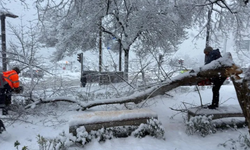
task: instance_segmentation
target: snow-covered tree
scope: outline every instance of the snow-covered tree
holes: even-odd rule
[[[29,27],[22,25],[19,26],[21,27],[15,27],[10,24],[9,25],[11,33],[13,33],[15,39],[10,41],[10,47],[9,45],[7,56],[9,68],[13,68],[11,67],[16,66],[20,67],[21,73],[28,70],[31,71],[34,69],[32,68],[38,68],[43,69],[42,62],[42,58],[38,55],[38,51],[41,50],[41,45],[38,41],[37,26],[33,25],[31,22]],[[29,100],[31,100],[33,96],[34,89],[37,85],[39,82],[39,80],[34,79],[35,74],[32,74],[33,72],[31,74],[31,81],[25,83],[25,79],[22,85],[26,89],[25,92]]]
[[[180,43],[185,38],[186,34],[185,29],[189,27],[192,20],[192,6],[187,2],[179,2],[177,3],[172,0],[163,1],[125,0],[112,1],[108,0],[104,1],[77,0],[75,1],[67,1],[56,4],[49,1],[45,4],[41,3],[37,0],[37,7],[40,13],[40,19],[43,23],[45,31],[43,36],[42,41],[53,46],[54,44],[57,48],[56,59],[61,59],[64,55],[68,55],[77,50],[87,50],[91,48],[96,48],[97,40],[100,30],[106,34],[110,35],[118,41],[124,52],[124,72],[128,73],[129,52],[132,46],[137,44],[144,45],[140,48],[150,47],[156,47],[164,51],[170,51],[175,49],[176,45]]]
[[[188,1],[193,4],[196,13],[194,15],[194,27],[196,27],[199,32],[196,38],[202,38],[206,37],[206,43],[204,43],[204,47],[210,45],[219,46],[222,41],[226,38],[228,38],[231,33],[233,33],[235,41],[244,36],[249,36],[249,30],[250,25],[249,24],[250,6],[246,5],[249,1],[236,0],[238,1],[232,0],[227,1],[221,0],[204,0],[196,1]]]
[[[148,51],[149,54],[152,49],[159,51],[157,52],[163,51],[163,53],[167,51],[169,52],[173,51],[178,44],[184,39],[186,34],[185,29],[188,28],[191,22],[191,13],[188,13],[184,18],[184,12],[179,10],[174,6],[178,5],[182,9],[187,9],[191,12],[191,8],[189,4],[177,4],[172,1],[132,1],[116,1],[113,7],[113,11],[109,13],[106,17],[107,18],[103,24],[103,32],[111,35],[115,37],[121,42],[122,48],[124,52],[124,72],[127,73],[128,72],[129,58],[129,53],[133,45],[137,51]]]
[[[42,23],[43,30],[41,38],[41,42],[45,43],[48,46],[55,46],[57,50],[55,53],[55,57],[54,60],[59,60],[68,55],[73,55],[71,54],[78,50],[86,51],[90,49],[97,48],[99,32],[100,20],[105,14],[107,7],[109,1],[95,0],[97,1],[85,0],[74,0],[62,1],[57,4],[52,1],[48,0],[47,2],[42,1],[37,1],[36,4],[39,16],[39,19]]]

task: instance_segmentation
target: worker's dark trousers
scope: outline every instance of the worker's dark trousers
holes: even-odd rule
[[[8,113],[8,111],[6,105],[6,96],[4,92],[5,90],[4,89],[0,89],[0,105],[2,109],[2,115],[7,115]]]
[[[1,119],[0,122],[0,134],[4,131],[6,130],[4,125]]]
[[[219,105],[219,91],[221,87],[221,86],[224,82],[226,79],[227,78],[222,77],[224,78],[214,78],[212,79],[213,85],[212,91],[213,93],[212,105],[218,107]]]

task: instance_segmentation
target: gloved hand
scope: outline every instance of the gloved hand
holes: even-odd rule
[[[14,88],[14,92],[19,94],[20,93],[24,92],[23,91],[23,87],[21,86],[17,87],[19,88]]]
[[[18,88],[14,88],[14,91],[12,92],[16,93],[20,93],[20,89]]]
[[[192,70],[188,72],[190,73],[194,73],[196,72],[192,69]]]
[[[201,75],[199,71],[197,74],[197,77],[201,77]]]

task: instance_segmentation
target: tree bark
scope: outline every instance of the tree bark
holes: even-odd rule
[[[129,49],[124,49],[124,79],[127,80],[128,80],[128,76],[129,66]]]
[[[122,40],[118,39],[119,47],[119,71],[122,71],[122,46],[121,41]]]
[[[209,11],[208,9],[208,18],[206,28],[206,42],[205,46],[207,47],[210,46],[210,41],[211,37],[210,39],[211,26],[211,22],[212,18],[211,20],[212,12],[212,7]]]
[[[238,82],[233,79],[235,78],[231,78],[231,79],[233,82],[236,92],[239,103],[243,112],[243,116],[244,114],[246,124],[248,125],[249,133],[250,135],[250,110],[249,112],[250,108],[250,90],[248,86],[250,85],[247,84],[249,81],[245,79],[244,78],[242,82]]]
[[[100,20],[99,35],[99,72],[102,72],[102,31],[103,33],[102,28],[102,18],[104,17],[101,17]]]

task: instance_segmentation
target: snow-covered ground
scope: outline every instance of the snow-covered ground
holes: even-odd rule
[[[144,106],[144,108],[154,111],[158,116],[159,121],[161,122],[165,131],[165,140],[158,139],[151,137],[147,137],[139,139],[134,137],[130,137],[108,140],[104,143],[100,143],[94,140],[86,145],[82,148],[73,147],[69,150],[87,149],[85,150],[157,150],[224,150],[230,149],[228,147],[218,146],[231,139],[237,139],[239,135],[248,133],[248,128],[234,129],[230,129],[218,131],[214,134],[207,135],[205,138],[197,134],[191,135],[186,134],[185,118],[187,117],[187,113],[181,113],[172,109],[184,109],[185,107],[190,107],[193,105],[199,106],[200,104],[199,94],[194,87],[185,86],[177,88],[167,93],[169,95],[158,96],[147,101],[144,105],[140,104],[137,106]],[[13,120],[18,114],[11,112],[9,116],[4,116],[0,115],[0,117],[6,125],[7,131],[0,135],[0,150],[9,150],[16,149],[13,144],[17,141],[20,142],[19,150],[25,145],[30,150],[39,150],[38,139],[38,134],[46,138],[54,138],[64,131],[68,134],[70,121],[72,116],[83,115],[81,114],[97,111],[121,110],[125,109],[124,105],[116,105],[100,106],[89,109],[85,111],[75,111],[79,108],[76,104],[64,103],[59,103],[57,104],[45,104],[29,110],[34,115],[24,115],[17,120]],[[228,106],[232,105],[239,106],[234,88],[232,84],[223,85],[220,91],[220,100],[221,106]],[[210,87],[205,87],[200,90],[203,104],[210,103],[212,94],[212,91]],[[77,77],[77,75],[72,75],[72,78]],[[98,85],[92,88],[100,88]],[[83,91],[89,87],[82,88]]]
[[[200,100],[199,93],[192,87],[186,87],[180,87],[173,90],[162,96],[158,96],[141,103],[138,107],[142,106],[155,112],[158,116],[159,121],[161,122],[165,131],[165,140],[156,139],[152,137],[147,137],[140,139],[132,137],[107,140],[104,144],[97,141],[93,141],[82,148],[70,148],[70,150],[78,150],[82,149],[91,150],[228,150],[228,147],[225,148],[220,145],[231,139],[237,139],[239,135],[248,133],[248,128],[236,129],[229,129],[216,132],[205,137],[196,134],[192,135],[185,134],[185,121],[187,114],[172,109],[182,109],[196,105],[200,105]],[[34,109],[28,109],[29,113],[20,117],[16,112],[11,112],[7,117],[0,114],[0,118],[5,123],[7,131],[0,135],[0,150],[11,150],[18,149],[13,145],[16,141],[20,142],[19,150],[25,145],[30,150],[39,150],[38,139],[38,135],[48,138],[54,138],[64,131],[68,133],[70,121],[72,117],[86,113],[97,111],[121,110],[125,109],[124,105],[111,105],[94,107],[85,111],[75,111],[79,108],[76,104],[64,103],[54,103],[52,104],[46,104],[39,106]],[[103,91],[110,92],[106,85],[100,87],[97,85],[89,85],[85,88],[80,88],[79,84],[80,70],[80,65],[76,59],[77,52],[71,57],[65,58],[51,69],[50,73],[54,74],[65,81],[73,84],[75,89],[79,86],[79,91],[83,93],[93,91]],[[203,61],[204,57],[203,50],[205,43],[204,39],[193,42],[191,37],[178,48],[180,49],[175,55],[176,58],[185,58],[184,65],[190,66],[194,67],[194,63],[199,66],[203,65]],[[235,90],[232,84],[222,85],[220,92],[220,100],[221,106],[239,106]],[[10,11],[16,14],[20,15],[19,19],[6,19],[14,25],[20,24],[20,19],[26,16],[25,20],[32,20],[35,18],[34,11],[30,10],[25,10],[19,5],[13,5],[12,0],[9,4]],[[84,56],[84,61],[86,65],[84,69],[93,69],[98,68],[98,55],[89,56],[88,51]],[[212,90],[209,86],[200,90],[203,104],[211,103]],[[224,51],[224,47],[218,47],[222,52],[233,52],[235,49],[231,41],[228,41]],[[45,77],[39,81],[52,86],[56,84],[47,81],[54,76],[45,73]],[[47,49],[40,52],[47,58],[51,57],[53,49]],[[112,65],[109,53],[105,50],[104,58],[108,58],[109,62],[105,63],[108,67]],[[51,66],[49,59],[43,59],[46,66]],[[22,81],[27,83],[31,81],[30,79],[21,77]],[[12,39],[7,29],[7,41]],[[130,61],[136,61],[136,58],[130,57]],[[236,54],[232,53],[235,61],[237,59]],[[127,105],[127,107],[136,108],[133,106]],[[65,64],[67,60],[70,64]],[[215,49],[217,46],[212,45]],[[118,88],[121,89],[122,85]],[[27,14],[24,16],[21,14]]]

